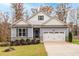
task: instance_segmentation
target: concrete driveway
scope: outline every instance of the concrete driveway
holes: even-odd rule
[[[45,47],[48,54],[48,56],[79,56],[79,45],[65,42],[44,42]]]

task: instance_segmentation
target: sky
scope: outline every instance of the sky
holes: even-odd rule
[[[24,6],[24,8],[28,10],[30,13],[31,8],[35,8],[34,7],[36,8],[41,6],[42,5],[47,5],[51,6],[55,8],[60,4],[56,3],[25,3]],[[11,13],[11,4],[7,3],[0,3],[0,11],[7,12]],[[79,4],[77,3],[71,3],[68,5],[72,8],[79,8]]]

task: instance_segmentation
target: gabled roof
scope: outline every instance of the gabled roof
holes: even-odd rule
[[[41,25],[67,25],[67,24],[57,18],[57,16],[54,16],[48,20]]]
[[[25,25],[29,26],[27,25],[32,25],[30,23],[24,20],[21,19],[17,21],[12,24],[11,26],[16,26]]]
[[[18,25],[21,25],[22,24],[21,22],[23,21],[25,23],[33,25],[29,21],[32,17],[36,16],[38,14],[41,12],[50,18],[52,17],[46,14],[45,12],[40,11],[34,14],[28,18],[27,20],[22,20],[21,18],[20,20],[17,21],[12,23],[12,26],[17,25],[17,23],[19,23]],[[20,23],[19,22],[20,22]],[[21,23],[21,24],[20,23]]]
[[[44,12],[40,11],[36,13],[29,17],[27,20],[29,20],[33,17],[37,15],[37,14],[41,12],[46,15],[50,18],[52,17]]]
[[[59,26],[63,25],[67,25],[67,24],[57,18],[57,16],[54,16],[52,17],[43,12],[42,13],[48,16],[50,18],[48,20],[41,24],[41,25],[48,26],[53,26],[51,25],[55,26],[56,24],[56,26],[59,25]],[[25,20],[23,20],[21,19],[13,23],[12,26],[27,26],[31,25],[32,27],[31,21],[30,23],[30,19],[37,15],[37,14],[41,12],[41,11],[39,12],[38,12],[30,17],[29,19]],[[34,24],[33,26],[35,26]],[[38,26],[39,26],[39,25],[38,24]]]

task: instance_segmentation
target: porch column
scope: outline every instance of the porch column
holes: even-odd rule
[[[33,39],[33,28],[28,28],[28,37],[29,39]]]

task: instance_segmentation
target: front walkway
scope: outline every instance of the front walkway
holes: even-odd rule
[[[79,45],[69,43],[65,42],[44,42],[45,47],[48,54],[48,56],[79,56]]]

